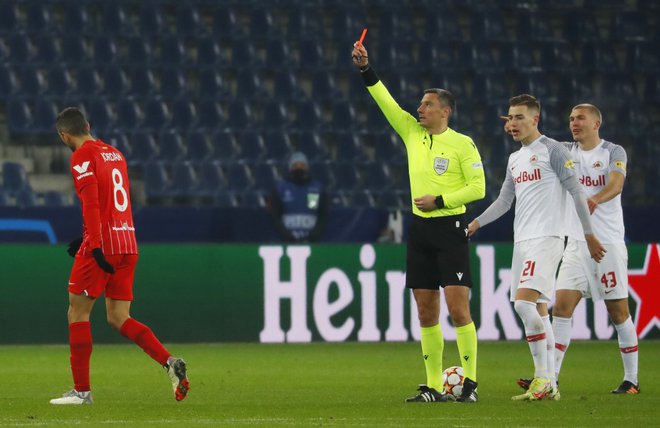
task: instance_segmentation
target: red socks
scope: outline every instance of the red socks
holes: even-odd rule
[[[152,358],[160,364],[165,366],[170,355],[171,355],[148,327],[132,318],[128,318],[121,327],[120,333],[138,345]],[[91,341],[90,343],[90,353],[91,351]]]
[[[75,390],[80,392],[89,391],[90,387],[89,364],[92,351],[92,340],[90,322],[87,321],[83,322],[76,322],[69,325],[70,357],[70,361],[74,383]]]

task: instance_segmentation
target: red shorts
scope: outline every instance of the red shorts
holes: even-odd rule
[[[115,274],[110,274],[104,271],[100,268],[91,254],[86,255],[76,254],[69,280],[68,291],[74,294],[84,295],[93,298],[98,298],[105,292],[106,297],[115,299],[133,301],[133,295],[132,291],[134,278],[134,273],[138,258],[138,254],[112,255],[105,256],[107,260],[115,269]]]

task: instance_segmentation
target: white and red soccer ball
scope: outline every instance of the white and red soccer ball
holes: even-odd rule
[[[459,366],[452,366],[444,370],[442,376],[443,388],[445,393],[455,398],[457,398],[461,395],[463,387],[464,375],[463,368]]]

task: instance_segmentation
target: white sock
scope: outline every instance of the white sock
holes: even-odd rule
[[[514,303],[514,308],[523,322],[527,340],[533,359],[535,367],[534,378],[548,378],[547,363],[547,345],[546,334],[543,322],[537,310],[535,303],[517,299]]]
[[[554,362],[555,376],[558,381],[559,375],[565,354],[570,344],[572,332],[572,318],[566,318],[553,316],[552,324],[555,342],[554,357]]]
[[[619,345],[624,367],[624,379],[629,381],[638,386],[638,340],[631,317],[628,317],[628,319],[619,325],[614,325],[617,331]]]
[[[541,316],[546,334],[547,366],[547,371],[552,384],[553,388],[556,388],[556,377],[554,365],[554,356],[555,340],[549,315],[544,315],[546,316]]]

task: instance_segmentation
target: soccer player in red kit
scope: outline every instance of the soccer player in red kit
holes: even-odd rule
[[[147,354],[165,368],[172,382],[176,401],[185,399],[189,388],[184,359],[173,357],[148,327],[130,317],[134,273],[138,257],[138,252],[130,201],[129,183],[126,160],[121,152],[91,135],[90,126],[84,114],[77,108],[71,107],[63,110],[57,117],[56,128],[61,139],[73,152],[71,160],[71,171],[76,192],[80,200],[83,219],[83,236],[81,241],[71,243],[69,252],[75,259],[68,283],[69,299],[68,313],[71,369],[75,388],[58,398],[50,400],[50,404],[63,405],[89,404],[93,403],[90,385],[89,366],[92,347],[90,316],[94,303],[104,292],[108,324],[142,348]]]

